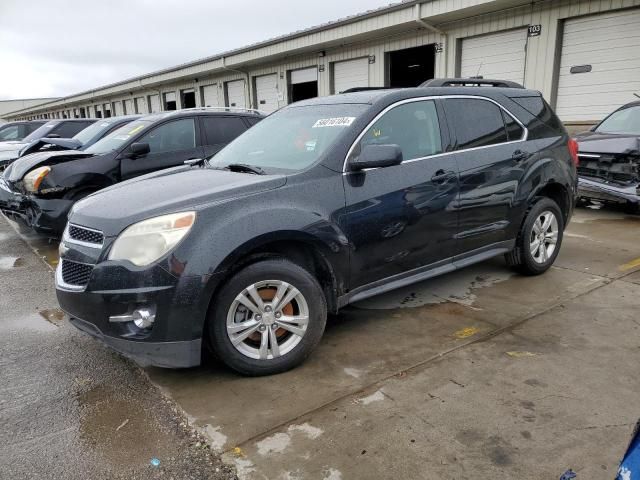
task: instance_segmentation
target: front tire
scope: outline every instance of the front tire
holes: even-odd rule
[[[235,371],[248,376],[260,376],[280,373],[291,369],[302,363],[315,348],[323,335],[327,317],[327,306],[323,291],[317,280],[308,271],[288,260],[277,258],[254,263],[235,273],[214,299],[208,320],[211,348],[216,356]]]
[[[516,270],[526,275],[539,275],[545,272],[553,265],[561,247],[564,229],[564,217],[558,205],[552,200],[548,198],[542,198],[531,207],[522,226],[516,242],[516,248],[504,256],[507,263]]]

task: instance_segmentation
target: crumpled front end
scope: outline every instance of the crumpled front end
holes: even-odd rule
[[[0,211],[9,218],[35,230],[39,233],[58,236],[64,229],[69,211],[73,204],[73,200],[63,199],[45,199],[27,195],[16,189],[15,186],[0,176]]]
[[[580,143],[579,164],[578,168],[579,180],[578,192],[580,197],[615,203],[640,205],[640,138],[625,136],[597,136],[593,134],[589,139]]]

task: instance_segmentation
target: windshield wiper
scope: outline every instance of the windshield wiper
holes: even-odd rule
[[[234,172],[247,173],[251,173],[259,175],[266,175],[266,173],[261,167],[245,164],[229,164],[223,168]]]

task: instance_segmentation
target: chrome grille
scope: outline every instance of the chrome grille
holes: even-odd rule
[[[65,283],[69,285],[82,287],[86,286],[88,282],[93,269],[93,265],[79,263],[62,259],[62,278]]]
[[[70,224],[68,229],[68,233],[69,239],[81,242],[89,243],[98,245],[102,245],[104,239],[104,235],[100,232],[95,230],[89,229],[75,225]]]

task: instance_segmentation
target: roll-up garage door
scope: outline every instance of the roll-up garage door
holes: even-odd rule
[[[135,112],[132,99],[127,99],[125,100],[124,101],[124,113],[128,115],[134,114]]]
[[[149,101],[152,113],[156,113],[161,111],[159,95],[155,94],[156,95],[150,95],[149,97]]]
[[[318,74],[317,67],[313,67],[304,69],[291,71],[291,84],[299,84],[312,82],[316,82],[318,78]]]
[[[479,75],[487,79],[511,80],[524,85],[524,78],[526,57],[527,29],[518,29],[463,39],[462,44],[460,76],[466,78]]]
[[[333,70],[334,76],[333,91],[337,94],[349,89],[359,87],[369,87],[369,63],[368,58],[362,58],[358,59],[340,62],[335,62]]]
[[[245,84],[244,80],[238,80],[234,81],[226,82],[227,104],[228,107],[242,108],[246,108],[245,91]]]
[[[261,76],[255,78],[255,89],[257,108],[266,113],[270,113],[278,109],[278,78],[276,74],[272,74]]]
[[[114,103],[113,101],[114,112],[114,116],[118,116],[123,115],[122,104],[120,101],[115,101]]]
[[[218,97],[218,87],[216,83],[212,85],[207,85],[202,87],[202,102],[203,106],[208,107],[219,107],[220,103]]]
[[[640,92],[640,10],[634,9],[566,20],[562,40],[562,49],[559,72],[556,111],[563,121],[586,121],[595,122],[600,120],[617,107],[638,99],[633,95]]]

